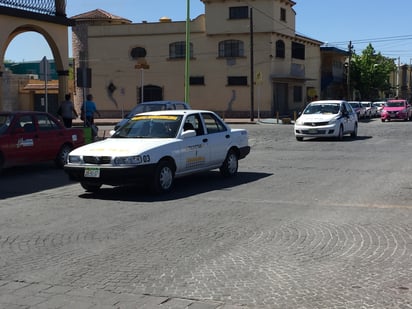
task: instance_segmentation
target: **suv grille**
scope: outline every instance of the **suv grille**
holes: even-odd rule
[[[305,122],[304,125],[307,126],[313,126],[311,127],[322,126],[326,125],[330,122]]]

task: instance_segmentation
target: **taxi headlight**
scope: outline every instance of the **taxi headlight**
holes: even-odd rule
[[[295,124],[300,125],[304,124],[303,123],[303,122],[299,117],[297,120],[296,118]]]
[[[69,155],[68,158],[68,163],[79,164],[81,163],[81,157],[76,155]]]
[[[117,157],[114,159],[114,163],[117,165],[135,165],[143,163],[141,162],[143,161],[141,156],[139,155],[135,156],[121,157]]]
[[[114,164],[119,165],[136,165],[150,162],[150,156],[148,155],[135,155],[137,156],[120,157],[116,157],[114,160]]]

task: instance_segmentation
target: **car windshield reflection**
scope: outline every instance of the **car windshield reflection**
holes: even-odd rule
[[[138,115],[131,118],[125,125],[120,128],[113,134],[112,138],[174,138],[176,137],[182,121],[182,116],[178,115]]]
[[[304,114],[338,114],[340,109],[340,105],[338,104],[312,104],[308,105],[304,112]]]

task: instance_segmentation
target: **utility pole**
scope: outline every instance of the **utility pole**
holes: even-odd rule
[[[397,69],[396,76],[396,97],[399,98],[400,79],[400,57],[398,57]]]
[[[184,101],[188,104],[190,104],[190,51],[190,0],[187,0],[187,7],[186,26],[185,53],[185,82],[184,86],[185,88],[184,97]]]
[[[251,92],[250,90],[251,101],[250,120],[254,122],[254,41],[253,20],[253,8],[250,8],[250,66]]]
[[[350,86],[351,81],[350,77],[351,65],[352,54],[353,50],[353,46],[351,41],[349,41],[348,48],[349,56],[347,70],[347,90],[348,100],[351,101],[352,99],[351,87]]]

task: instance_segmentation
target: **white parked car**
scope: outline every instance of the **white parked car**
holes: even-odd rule
[[[175,178],[203,171],[219,168],[223,176],[229,177],[237,174],[238,168],[238,160],[245,158],[251,152],[248,143],[248,132],[244,129],[231,129],[215,112],[200,110],[171,110],[169,111],[155,111],[134,115],[128,122],[112,133],[111,137],[79,148],[69,154],[67,163],[64,168],[71,180],[78,181],[86,191],[96,192],[104,184],[115,186],[135,184],[148,184],[154,193],[162,193],[171,190]]]
[[[387,101],[376,101],[378,102],[373,102],[373,105],[376,107],[377,111],[377,117],[380,117],[381,115],[381,113],[386,102]]]
[[[356,113],[346,101],[336,100],[323,100],[309,103],[299,117],[295,122],[294,129],[295,136],[298,141],[302,141],[306,137],[332,137],[342,141],[344,134],[349,134],[353,137],[357,137],[358,125],[358,119]]]
[[[374,105],[373,105],[371,101],[362,101],[361,104],[365,109],[365,117],[368,118],[373,118],[377,117],[377,107]]]

